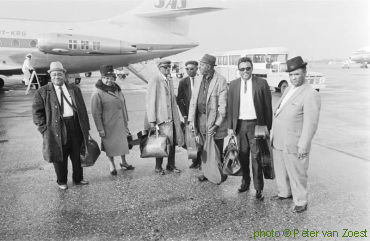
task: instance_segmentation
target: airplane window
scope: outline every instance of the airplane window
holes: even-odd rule
[[[68,48],[71,49],[73,49],[73,44],[72,40],[69,40]]]
[[[77,40],[73,40],[73,49],[77,49]]]

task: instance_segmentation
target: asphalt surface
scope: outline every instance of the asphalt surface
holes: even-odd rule
[[[337,66],[314,65],[312,70],[324,73],[327,77],[327,88],[321,91],[322,105],[320,124],[312,148],[309,171],[309,209],[301,214],[291,213],[292,200],[276,202],[270,198],[277,193],[274,180],[265,180],[264,201],[256,201],[253,187],[249,192],[239,194],[240,177],[230,177],[219,186],[208,182],[199,183],[197,177],[201,171],[187,168],[191,163],[186,157],[186,152],[179,147],[176,152],[176,165],[183,173],[159,176],[154,173],[154,159],[140,159],[137,145],[130,153],[126,160],[137,168],[132,171],[118,169],[118,176],[110,176],[107,157],[102,153],[95,165],[84,169],[84,177],[91,182],[86,186],[74,186],[71,181],[71,167],[69,172],[68,191],[58,190],[53,166],[43,160],[41,136],[32,122],[31,107],[34,91],[24,96],[25,87],[20,84],[19,78],[12,78],[0,93],[0,240],[254,240],[370,240],[369,235],[366,231],[370,229],[370,180],[369,176],[370,166],[370,95],[370,70],[355,68],[344,70]],[[145,107],[145,86],[138,79],[130,78],[117,81],[124,90],[128,106],[130,131],[134,133],[142,130]],[[82,79],[81,88],[90,114],[90,98],[96,77]],[[99,142],[98,135],[90,115],[91,135]],[[279,97],[279,93],[273,93],[273,105]]]

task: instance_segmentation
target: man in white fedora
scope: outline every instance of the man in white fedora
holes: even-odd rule
[[[73,173],[72,178],[75,185],[85,185],[89,183],[83,179],[83,171],[80,160],[80,154],[81,146],[87,144],[88,138],[88,133],[90,129],[87,111],[81,91],[76,85],[69,85],[66,81],[66,71],[63,67],[62,63],[58,62],[51,62],[49,72],[52,82],[47,84],[36,91],[32,107],[33,111],[33,121],[42,135],[43,139],[43,156],[46,161],[53,163],[57,178],[57,182],[60,189],[65,190],[69,187],[67,185],[68,163],[68,156],[71,160]]]

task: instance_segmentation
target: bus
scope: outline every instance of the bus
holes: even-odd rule
[[[289,84],[289,76],[286,70],[286,62],[288,58],[288,50],[283,47],[269,47],[265,48],[261,48],[229,51],[215,53],[213,54],[216,58],[216,70],[227,79],[228,83],[232,80],[240,77],[237,64],[240,58],[246,56],[252,60],[253,64],[253,75],[260,77],[265,78],[271,88],[277,91],[283,92]],[[320,73],[307,72],[307,81],[317,90],[324,88],[325,77]]]

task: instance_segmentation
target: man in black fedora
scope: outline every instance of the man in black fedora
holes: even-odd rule
[[[224,139],[227,135],[227,123],[226,119],[228,90],[226,80],[223,76],[216,72],[214,68],[216,65],[216,57],[208,54],[205,54],[200,61],[199,68],[201,75],[196,77],[193,92],[190,103],[189,112],[189,124],[199,138],[201,139],[205,146],[202,153],[202,170],[204,175],[199,177],[199,181],[203,181],[208,180],[214,183],[218,184],[225,180],[219,168],[220,167],[219,163],[222,162],[222,156]]]
[[[293,198],[294,204],[293,212],[299,213],[304,212],[307,208],[307,173],[309,162],[309,156],[311,143],[318,126],[321,104],[321,100],[318,92],[313,89],[306,81],[306,64],[300,56],[287,60],[287,71],[289,74],[291,84],[286,90],[281,98],[278,102],[274,111],[274,117],[271,137],[273,149],[274,163],[278,193],[274,198],[278,200]]]

